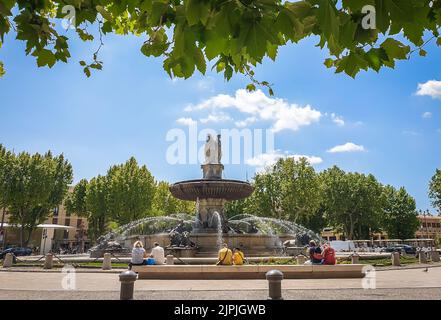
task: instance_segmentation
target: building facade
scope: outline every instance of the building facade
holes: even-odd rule
[[[427,239],[441,239],[441,216],[435,216],[428,214],[424,215],[419,215],[418,218],[420,222],[420,226],[418,230],[416,232],[415,237],[418,239],[426,238]]]
[[[50,249],[54,252],[58,252],[61,250],[65,252],[86,252],[90,246],[90,242],[87,235],[88,227],[88,222],[86,218],[68,214],[64,205],[64,203],[53,210],[49,217],[44,222],[45,228],[41,227],[34,230],[28,245],[31,248],[40,248],[46,242],[50,244]],[[3,240],[0,247],[20,246],[20,229],[9,226],[3,229]],[[10,221],[10,214],[6,211],[4,222],[7,226]],[[61,226],[70,227],[62,229]],[[73,190],[70,187],[69,191]]]

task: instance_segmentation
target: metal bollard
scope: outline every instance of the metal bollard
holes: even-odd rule
[[[298,265],[302,265],[306,262],[306,258],[305,256],[300,254],[301,255],[297,255],[296,257],[297,263]]]
[[[357,254],[355,253],[351,255],[351,263],[354,264],[359,264],[359,260],[360,256]]]
[[[172,255],[167,255],[166,258],[166,264],[169,265],[173,265],[174,263],[174,256]]]
[[[420,250],[419,253],[419,263],[423,264],[427,263],[427,258],[426,253],[422,250]]]
[[[119,276],[119,279],[121,283],[120,298],[120,300],[133,300],[134,292],[134,283],[137,279],[138,275],[134,272],[130,270],[122,272]]]
[[[435,250],[434,250],[432,251],[431,252],[431,258],[432,262],[440,262],[440,252]]]
[[[13,254],[11,253],[7,253],[5,256],[3,263],[3,268],[7,268],[12,267],[13,263]]]
[[[269,289],[269,293],[268,300],[283,300],[281,288],[281,283],[283,279],[283,274],[281,271],[277,270],[271,270],[266,273],[266,278],[268,281]]]
[[[109,253],[104,253],[103,261],[102,270],[110,270],[112,269],[111,262],[111,254]]]
[[[46,254],[45,258],[44,267],[42,268],[47,269],[52,269],[53,265],[53,255],[52,253],[47,253],[49,254]]]
[[[393,252],[391,255],[392,266],[400,266],[400,253],[398,252]]]

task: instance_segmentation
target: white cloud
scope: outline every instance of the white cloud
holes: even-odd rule
[[[432,117],[432,113],[430,112],[425,112],[422,114],[422,118],[425,119],[430,119]]]
[[[188,112],[203,110],[209,110],[213,111],[221,109],[234,109],[240,112],[248,115],[250,119],[254,117],[256,120],[269,121],[273,123],[272,129],[276,132],[286,129],[296,131],[302,126],[306,126],[319,121],[322,115],[320,111],[314,109],[309,105],[302,107],[296,104],[290,104],[285,100],[278,98],[269,98],[260,90],[249,92],[243,89],[236,91],[235,96],[220,94],[210,98],[196,105],[190,104],[184,110]],[[245,123],[238,121],[239,126]]]
[[[323,162],[322,158],[316,156],[312,156],[282,153],[279,151],[274,151],[267,153],[263,153],[259,155],[252,158],[246,160],[245,163],[248,165],[256,167],[257,172],[263,171],[265,168],[274,164],[281,158],[293,158],[298,161],[301,158],[306,158],[311,165],[319,164]]]
[[[196,82],[196,86],[197,90],[202,91],[206,91],[213,92],[214,90],[214,78],[208,76],[201,79]]]
[[[205,124],[206,123],[212,122],[214,123],[230,121],[233,119],[228,115],[224,113],[212,113],[214,114],[209,114],[208,117],[200,119],[200,122]]]
[[[434,99],[441,99],[441,81],[434,80],[430,80],[424,83],[418,83],[418,88],[416,94],[416,95],[425,96],[429,96],[433,98]]]
[[[180,124],[189,126],[194,125],[198,122],[197,121],[192,119],[193,118],[180,118],[175,121]]]
[[[331,116],[332,121],[339,126],[344,126],[345,124],[345,122],[343,118],[344,117],[338,116],[334,113],[332,113]]]
[[[338,145],[328,150],[327,151],[327,152],[332,153],[336,153],[355,152],[360,152],[365,151],[365,150],[364,146],[355,144],[351,142],[349,142],[342,145]]]
[[[420,134],[420,133],[415,131],[409,130],[405,130],[402,132],[404,135],[415,136],[419,136]]]
[[[235,123],[236,127],[243,128],[257,121],[257,118],[255,117],[249,117],[243,120],[237,121]]]

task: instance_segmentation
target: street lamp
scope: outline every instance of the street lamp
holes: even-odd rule
[[[47,235],[47,230],[45,227],[43,230],[43,234],[42,236],[44,240],[43,243],[42,253],[43,255],[45,254],[45,250]]]

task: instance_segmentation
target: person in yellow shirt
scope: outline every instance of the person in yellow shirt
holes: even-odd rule
[[[218,260],[217,265],[231,265],[232,263],[232,257],[233,255],[231,249],[229,249],[227,244],[225,242],[223,245],[223,248],[220,249],[218,253]]]
[[[245,261],[244,253],[238,248],[234,248],[233,251],[233,264],[236,265],[243,265]]]

